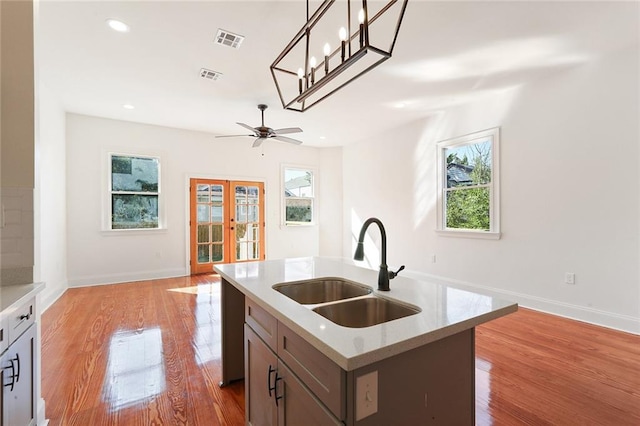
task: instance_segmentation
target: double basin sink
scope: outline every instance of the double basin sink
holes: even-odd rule
[[[372,289],[367,286],[340,278],[320,278],[311,280],[290,283],[276,284],[273,289],[303,305],[317,305],[311,310],[337,324],[345,327],[358,328],[373,326],[419,313],[421,309],[372,295]]]

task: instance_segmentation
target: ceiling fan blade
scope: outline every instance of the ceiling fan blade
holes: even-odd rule
[[[297,127],[292,127],[290,128],[286,128],[278,129],[274,130],[274,133],[277,135],[294,133],[298,133],[303,132],[303,130]]]
[[[249,135],[243,134],[241,135],[216,135],[215,138],[219,138],[234,137],[241,137],[248,136],[252,137],[256,135],[254,134]]]
[[[262,138],[258,137],[260,138],[255,139],[253,144],[252,147],[259,147],[266,139],[267,138]]]
[[[256,129],[244,123],[237,122],[237,124],[253,132],[255,133],[253,134],[257,134],[257,133]]]
[[[301,141],[291,138],[283,136],[274,136],[273,139],[298,145],[302,144],[302,141]]]

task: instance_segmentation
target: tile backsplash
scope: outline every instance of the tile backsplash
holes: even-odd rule
[[[8,285],[28,283],[33,282],[34,246],[34,226],[33,189],[17,187],[0,187],[0,285]]]

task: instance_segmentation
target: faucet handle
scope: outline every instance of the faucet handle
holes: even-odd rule
[[[405,265],[402,265],[396,272],[391,271],[388,273],[389,277],[389,279],[392,279],[396,277],[401,271],[405,269]]]

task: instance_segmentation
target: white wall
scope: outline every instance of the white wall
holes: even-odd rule
[[[34,193],[35,263],[34,270],[34,281],[47,283],[40,297],[44,310],[59,297],[67,288],[67,275],[66,164],[65,113],[45,84],[40,82],[38,86],[38,105],[35,158],[36,164],[36,187]]]
[[[453,108],[364,142],[344,148],[343,166],[344,184],[344,256],[351,256],[359,226],[368,216],[378,216],[386,225],[388,237],[388,262],[391,269],[405,263],[410,274],[425,277],[435,277],[467,287],[502,295],[523,305],[640,334],[639,219],[640,182],[639,171],[639,50],[634,47],[562,72],[519,89],[514,89],[474,103]],[[436,142],[496,126],[501,126],[501,212],[502,238],[496,241],[436,236]],[[576,285],[563,284],[565,271],[576,273]],[[379,261],[373,252],[369,263],[377,267]],[[394,151],[393,162],[388,156],[391,143]],[[377,230],[369,232],[377,243]],[[436,255],[436,263],[431,262],[431,255]]]
[[[68,280],[70,286],[98,284],[184,275],[188,273],[188,178],[194,177],[239,179],[265,181],[267,230],[266,253],[268,259],[296,256],[339,255],[341,248],[337,243],[332,247],[324,245],[321,252],[319,226],[292,228],[282,227],[280,218],[281,164],[299,165],[317,169],[334,167],[340,172],[340,150],[334,150],[320,156],[317,148],[297,146],[271,141],[264,144],[264,149],[251,148],[251,138],[216,139],[210,134],[71,114],[67,114],[67,174]],[[108,214],[104,201],[107,185],[106,154],[110,151],[161,156],[162,192],[166,202],[166,232],[152,232],[116,233],[103,231],[103,215]],[[321,202],[341,208],[339,180],[320,179],[319,192],[327,197]],[[329,231],[331,241],[340,241],[340,227]]]

